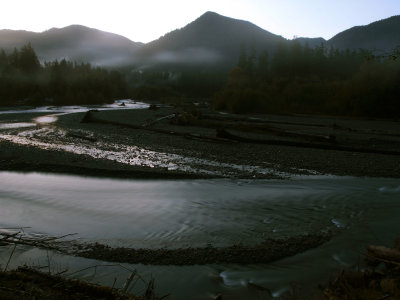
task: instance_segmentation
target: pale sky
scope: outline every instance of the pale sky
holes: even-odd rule
[[[0,20],[0,29],[20,29],[39,32],[55,27],[59,28],[74,24],[78,24],[122,35],[136,42],[148,42],[156,39],[168,32],[184,26],[194,20],[207,11],[213,11],[226,16],[249,21],[275,34],[281,35],[289,39],[295,36],[320,37],[327,39],[344,30],[357,25],[366,25],[374,21],[400,14],[400,0],[249,0],[203,0],[199,1],[181,0],[36,0],[0,0],[1,13]]]

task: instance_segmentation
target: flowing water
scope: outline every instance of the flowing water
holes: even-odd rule
[[[0,107],[0,116],[9,115],[34,114],[45,114],[45,115],[35,118],[29,122],[9,122],[0,120],[0,130],[3,129],[17,128],[34,127],[55,122],[59,116],[73,113],[86,112],[90,110],[110,110],[133,109],[144,109],[149,107],[149,105],[145,103],[136,101],[129,99],[125,99],[121,100],[116,100],[114,103],[102,105],[74,106],[41,106],[33,108],[21,108],[13,109]]]
[[[309,233],[330,232],[334,235],[330,241],[315,249],[268,264],[251,265],[160,266],[129,265],[145,278],[155,277],[157,294],[172,293],[171,299],[208,299],[222,292],[224,299],[260,299],[260,291],[253,289],[251,283],[270,289],[276,297],[289,290],[293,282],[304,289],[305,293],[343,268],[356,267],[360,262],[366,244],[384,244],[390,246],[400,233],[400,181],[395,179],[321,176],[293,176],[287,180],[235,180],[229,179],[207,180],[122,180],[35,173],[0,172],[0,229],[26,227],[25,232],[29,235],[60,235],[78,233],[74,238],[90,242],[99,242],[114,246],[158,248],[173,248],[195,246],[227,246],[241,243],[247,245],[256,244],[268,238],[282,238]],[[217,166],[217,162],[153,152],[125,145],[99,145],[71,144],[67,139],[67,134],[58,129],[41,125],[57,121],[57,115],[97,109],[125,109],[146,108],[147,104],[124,100],[100,107],[43,107],[32,110],[0,111],[0,114],[26,113],[45,113],[44,116],[18,122],[0,122],[0,139],[47,149],[60,150],[118,161],[122,163],[164,167],[169,169],[186,170],[196,160],[196,172],[215,174],[220,167],[236,170],[249,168],[249,172],[267,173],[271,170],[254,166]],[[24,264],[39,266],[48,265],[50,260],[54,273],[68,268],[71,277],[87,279],[103,284],[121,286],[130,272],[119,266],[110,267],[108,263],[72,257],[25,246],[18,246],[11,262],[13,266]],[[0,265],[5,266],[13,247],[0,245]],[[145,286],[139,282],[130,290],[141,294]],[[17,134],[9,134],[7,129],[22,128]]]
[[[304,286],[314,286],[342,268],[357,265],[362,258],[361,252],[367,244],[385,244],[390,246],[400,231],[400,181],[395,179],[339,177],[327,176],[295,177],[289,180],[233,180],[229,179],[207,180],[121,180],[35,173],[0,172],[0,228],[28,226],[27,232],[34,234],[60,235],[78,232],[77,237],[87,241],[104,243],[115,246],[158,248],[170,248],[207,245],[222,246],[237,244],[256,244],[267,238],[282,238],[306,233],[333,232],[333,239],[318,248],[269,264],[257,265],[220,265],[179,267],[134,265],[144,276],[152,274],[156,279],[156,289],[161,293],[172,293],[171,299],[204,299],[216,293],[229,294],[228,299],[260,299],[252,294],[249,282],[271,289],[276,297],[289,288],[292,281]],[[38,263],[47,254],[38,250],[21,248],[16,262]],[[116,267],[98,270],[95,281],[112,285],[114,277],[127,275]],[[93,265],[100,262],[54,254],[60,264],[67,264],[72,267]],[[77,276],[90,277],[93,272],[87,271]],[[32,261],[32,257],[37,257],[37,261]]]

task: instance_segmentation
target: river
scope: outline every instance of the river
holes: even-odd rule
[[[75,238],[91,242],[99,242],[114,246],[157,248],[171,248],[208,245],[221,246],[236,244],[256,244],[267,238],[282,238],[306,233],[333,232],[333,238],[322,246],[270,264],[252,265],[162,266],[133,265],[143,277],[156,277],[156,289],[159,294],[172,293],[171,299],[206,299],[212,295],[223,293],[229,299],[259,299],[258,294],[249,287],[248,282],[269,288],[276,297],[288,290],[293,282],[306,289],[324,281],[343,268],[356,267],[362,260],[365,246],[369,244],[381,244],[392,245],[400,230],[400,183],[398,179],[321,176],[296,176],[286,180],[248,180],[228,179],[206,180],[122,180],[36,173],[0,172],[0,228],[25,227],[28,235],[58,235],[77,233]],[[77,273],[73,277],[85,278],[111,286],[115,278],[122,282],[128,274],[119,267],[103,267],[94,273],[92,269]],[[45,251],[19,246],[13,260],[14,264],[26,263],[33,265],[45,264],[48,255]],[[71,271],[104,263],[52,253],[51,258],[54,265],[61,269],[66,265]],[[5,265],[10,248],[0,247],[2,254],[0,264]],[[132,291],[141,289],[139,283]]]

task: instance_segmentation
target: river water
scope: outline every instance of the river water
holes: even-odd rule
[[[133,109],[144,109],[149,107],[148,103],[138,102],[128,99],[124,99],[122,100],[117,100],[110,104],[81,106],[47,106],[29,107],[25,108],[17,107],[14,110],[7,107],[0,107],[0,116],[10,115],[19,114],[17,115],[26,114],[39,113],[44,115],[33,119],[31,122],[3,122],[0,117],[0,129],[6,129],[30,127],[56,122],[58,117],[62,115],[82,112],[86,112],[89,110],[110,110]]]
[[[287,180],[235,180],[229,179],[207,180],[123,180],[37,173],[0,172],[0,228],[27,226],[26,232],[30,234],[59,235],[77,233],[76,237],[85,241],[105,243],[114,246],[160,248],[170,248],[207,245],[222,246],[237,244],[256,244],[267,238],[282,238],[306,233],[333,232],[333,238],[322,246],[270,264],[256,265],[228,265],[190,266],[184,267],[135,265],[141,275],[156,277],[156,289],[160,294],[172,293],[171,299],[205,299],[219,293],[227,295],[227,299],[258,299],[259,295],[250,289],[249,282],[268,288],[277,296],[290,289],[291,282],[295,282],[303,287],[312,287],[344,268],[357,266],[362,259],[362,254],[367,244],[384,244],[391,246],[395,238],[400,235],[400,182],[396,179],[319,176],[300,176]],[[48,255],[43,251],[21,247],[15,257],[15,263],[39,264]],[[94,281],[112,285],[115,277],[128,275],[117,266],[97,271]],[[52,254],[58,265],[67,264],[71,269],[102,263],[84,259]],[[74,275],[83,278],[92,276],[93,269]],[[10,250],[0,246],[2,252]],[[1,265],[7,257],[2,257]]]
[[[159,295],[171,293],[170,299],[209,299],[221,293],[224,299],[260,299],[260,291],[252,287],[251,283],[270,289],[274,296],[282,295],[295,283],[303,289],[305,294],[344,268],[353,268],[359,265],[363,257],[362,253],[368,244],[382,244],[390,246],[400,233],[400,181],[396,179],[322,176],[293,176],[286,180],[239,180],[235,179],[201,180],[123,180],[36,173],[0,172],[0,229],[24,227],[27,235],[60,235],[78,233],[73,238],[89,242],[99,242],[114,246],[158,248],[173,248],[195,246],[228,246],[241,243],[247,245],[256,244],[268,238],[282,238],[310,233],[331,232],[333,237],[330,241],[315,249],[268,264],[249,265],[163,266],[123,265],[138,270],[138,274],[147,280],[152,276],[156,278],[156,290]],[[66,275],[108,285],[122,286],[129,274],[124,268],[93,260],[72,257],[25,246],[18,246],[12,257],[11,266],[25,264],[36,266],[51,265],[54,273],[68,268]],[[87,149],[81,144],[66,150],[62,132],[49,144],[42,135],[56,134],[56,130],[36,125],[54,122],[59,114],[87,111],[88,107],[43,107],[32,110],[0,111],[0,114],[26,113],[38,112],[47,114],[29,121],[0,122],[1,138],[16,143],[90,155],[93,148]],[[161,164],[163,156],[159,153],[151,154],[143,150],[123,149],[106,154],[124,163],[137,164],[136,159]],[[99,109],[125,109],[146,108],[147,104],[124,100]],[[167,156],[165,166],[175,169],[188,158]],[[0,265],[6,265],[13,246],[0,246]],[[139,282],[131,287],[131,292],[142,293],[146,286]],[[22,128],[18,134],[10,135],[6,131],[15,128]],[[216,162],[202,161],[200,165],[204,168]],[[270,172],[263,169],[254,169],[258,172]],[[248,166],[231,166],[242,169]],[[136,157],[126,157],[126,152]]]

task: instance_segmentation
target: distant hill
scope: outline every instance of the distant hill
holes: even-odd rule
[[[134,42],[122,36],[78,25],[73,25],[59,29],[55,28],[41,33],[37,33],[26,31],[0,30],[0,47],[8,51],[12,51],[14,47],[19,48],[30,41],[41,61],[48,61],[65,58],[79,62],[89,62],[96,65],[110,66],[133,65],[140,68],[153,67],[164,67],[223,66],[230,67],[237,63],[242,43],[247,46],[247,54],[250,55],[253,48],[258,55],[262,51],[267,50],[271,54],[276,50],[278,43],[290,43],[291,41],[263,29],[249,22],[223,16],[213,12],[207,12],[200,17],[184,27],[173,31],[156,40],[146,44]],[[341,49],[364,49],[375,50],[381,53],[389,52],[400,44],[400,16],[393,17],[372,23],[365,26],[356,26],[340,33],[327,41],[322,38],[310,38],[304,37],[296,39],[303,45],[307,44],[312,48],[323,43],[328,47],[332,46]]]
[[[122,36],[78,25],[73,25],[63,28],[53,28],[47,31],[41,33],[37,33],[26,31],[0,30],[0,47],[10,52],[14,47],[18,48],[30,42],[37,53],[40,60],[45,61],[66,58],[72,61],[85,62],[106,66],[117,65],[130,61],[135,50],[144,44],[136,43]]]
[[[240,46],[244,43],[247,47],[247,54],[251,54],[251,48],[255,49],[258,54],[265,49],[271,54],[276,50],[277,45],[282,42],[291,44],[291,40],[287,40],[280,36],[269,32],[249,22],[226,17],[213,12],[208,12],[183,28],[168,33],[162,37],[139,48],[135,56],[135,64],[143,67],[154,66],[171,65],[176,66],[180,65],[189,66],[225,65],[230,66],[237,62],[240,50]],[[342,50],[349,49],[356,50],[360,49],[373,50],[378,53],[388,53],[400,44],[400,16],[395,16],[363,26],[356,26],[338,34],[328,41],[322,38],[312,38],[302,37],[295,39],[303,45],[307,43],[309,47],[313,48],[323,44],[327,47],[334,47]]]
[[[274,51],[278,43],[286,41],[283,37],[271,33],[249,22],[225,17],[213,12],[207,12],[197,19],[183,28],[171,32],[156,40],[145,45],[138,50],[136,54],[136,63],[143,65],[200,65],[231,65],[237,62],[242,44],[246,44],[248,55],[253,47],[258,53],[263,50]]]
[[[374,50],[379,53],[384,53],[389,52],[399,45],[400,47],[400,16],[394,16],[389,18],[378,21],[365,26],[357,26],[344,31],[336,35],[328,41],[328,45],[331,45],[336,48],[343,49],[361,49]]]

